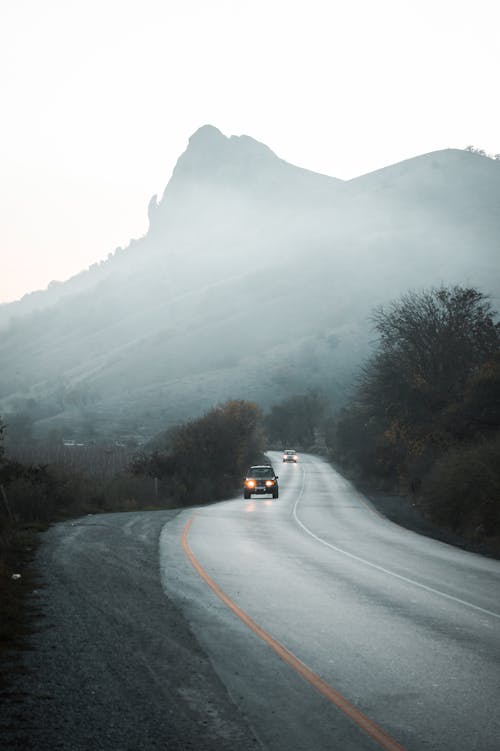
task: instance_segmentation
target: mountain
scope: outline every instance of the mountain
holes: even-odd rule
[[[193,416],[230,397],[254,399],[265,406],[308,388],[322,388],[339,405],[345,397],[355,368],[367,352],[371,334],[368,318],[374,305],[389,302],[407,290],[442,284],[471,284],[499,299],[498,250],[500,234],[500,162],[464,151],[446,150],[420,156],[347,182],[295,167],[278,158],[269,148],[247,136],[228,138],[210,125],[200,128],[190,139],[160,200],[154,195],[149,204],[149,232],[97,265],[69,280],[0,308],[0,413],[31,411],[39,431],[76,428],[81,432],[150,434],[177,420]]]

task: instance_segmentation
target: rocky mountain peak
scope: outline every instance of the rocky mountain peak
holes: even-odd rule
[[[216,179],[226,179],[235,172],[248,174],[264,163],[279,161],[275,154],[265,145],[246,135],[226,137],[215,127],[207,124],[201,127],[190,137],[187,149],[179,159],[173,173],[173,182],[185,179],[189,180]]]
[[[196,130],[189,139],[189,148],[196,148],[201,147],[205,148],[220,142],[227,140],[220,130],[210,124],[205,124]]]

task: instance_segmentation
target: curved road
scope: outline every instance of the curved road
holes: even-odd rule
[[[271,751],[373,750],[406,751],[497,751],[500,746],[500,562],[462,551],[404,529],[381,517],[353,487],[320,458],[303,456],[298,464],[281,464],[281,454],[270,454],[280,477],[280,499],[238,499],[181,513],[163,527],[160,542],[161,581],[168,596],[178,605],[236,705],[247,719],[263,747]]]

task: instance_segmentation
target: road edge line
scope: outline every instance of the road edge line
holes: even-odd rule
[[[305,484],[305,472],[304,470],[302,487],[291,513],[292,516],[305,533],[318,542],[332,550],[390,576],[461,605],[495,618],[500,620],[500,614],[469,602],[422,583],[386,568],[354,554],[328,542],[314,533],[300,520],[297,514],[298,505],[302,498]]]

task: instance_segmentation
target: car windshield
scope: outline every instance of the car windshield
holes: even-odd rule
[[[274,470],[270,467],[252,467],[249,472],[249,476],[254,477],[274,477]]]

